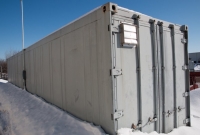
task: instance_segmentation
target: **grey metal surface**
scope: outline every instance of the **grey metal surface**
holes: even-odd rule
[[[145,132],[155,131],[169,133],[173,128],[185,125],[184,120],[189,117],[189,96],[183,97],[183,92],[189,92],[188,86],[188,69],[184,70],[180,67],[188,66],[187,46],[187,36],[187,30],[183,31],[181,26],[173,24],[147,16],[141,14],[133,11],[122,8],[118,8],[118,12],[112,16],[113,29],[114,35],[120,35],[120,31],[116,31],[115,28],[121,24],[119,23],[131,23],[138,26],[138,34],[139,44],[134,48],[126,48],[121,45],[118,37],[113,35],[115,46],[113,56],[113,60],[117,69],[122,69],[123,73],[122,76],[118,76],[113,79],[117,81],[115,89],[117,97],[115,100],[116,106],[116,110],[124,110],[124,116],[116,120],[117,125],[116,129],[124,127],[130,127],[133,123],[136,129],[140,129]],[[182,42],[184,38],[186,42]],[[190,123],[186,124],[190,126]]]
[[[115,134],[118,129],[126,127],[147,132],[155,131],[169,133],[173,128],[185,125],[190,125],[190,122],[186,123],[190,118],[189,105],[189,94],[182,95],[189,90],[188,71],[188,56],[187,51],[188,39],[186,27],[173,24],[144,15],[140,13],[117,6],[118,4],[108,3],[99,8],[53,33],[29,47],[25,51],[26,89],[30,92],[40,96],[49,102],[65,110],[83,120],[91,122],[102,127],[108,134]],[[23,53],[21,52],[8,59],[8,66],[9,82],[23,88],[23,81],[22,77],[23,65]],[[137,40],[137,44],[129,46],[122,45],[121,36],[122,32],[120,27],[121,23],[136,26]]]

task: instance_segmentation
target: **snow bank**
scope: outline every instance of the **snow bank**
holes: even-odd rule
[[[0,83],[8,83],[8,81],[6,80],[0,79]]]
[[[198,65],[194,67],[194,70],[197,71],[199,70],[200,72],[200,65]]]
[[[36,96],[31,94],[26,91],[16,87],[6,81],[0,79],[0,135],[11,135],[9,134],[16,135],[99,135],[104,134],[104,131],[99,127],[89,123],[80,120],[67,113],[56,107],[47,103],[43,100]]]

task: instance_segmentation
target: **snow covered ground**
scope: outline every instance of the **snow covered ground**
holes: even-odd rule
[[[101,135],[105,133],[101,128],[89,123],[80,120],[69,114],[54,106],[47,103],[40,98],[25,91],[11,84],[6,81],[0,79],[0,135]]]
[[[195,71],[200,71],[200,65],[196,65],[194,68]]]
[[[101,128],[90,123],[85,122],[78,119],[64,111],[54,106],[47,103],[42,99],[25,91],[20,89],[11,84],[6,81],[0,79],[0,135],[60,135],[96,135],[105,134]],[[178,129],[174,129],[171,133],[167,134],[167,135],[200,135],[200,88],[195,90],[191,91],[191,115],[192,127],[179,127]],[[121,129],[118,131],[118,135],[166,135],[166,134],[159,134],[156,132],[149,133],[136,132],[132,132],[131,129]]]

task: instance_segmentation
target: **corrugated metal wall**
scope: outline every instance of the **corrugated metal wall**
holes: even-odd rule
[[[50,35],[29,47],[25,51],[25,67],[27,79],[26,80],[26,87],[29,92],[39,95],[47,101],[63,109],[84,120],[92,122],[97,125],[101,125],[108,133],[114,133],[114,123],[111,119],[111,115],[113,111],[112,96],[112,79],[110,75],[111,63],[111,48],[109,45],[111,41],[110,34],[108,27],[110,14],[102,12],[101,7],[93,12],[87,15]],[[23,88],[22,82],[22,53],[20,53],[8,59],[9,67],[9,81],[14,84],[22,88]],[[13,79],[13,74],[16,74],[15,79]],[[18,65],[17,70],[14,65]]]
[[[23,81],[22,75],[23,67],[23,52],[24,51],[20,52],[8,59],[8,75],[9,73],[8,81],[14,84],[19,87],[23,88],[23,84],[24,86]]]

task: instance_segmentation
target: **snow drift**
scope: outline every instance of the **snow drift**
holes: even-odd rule
[[[45,102],[44,100],[36,96],[31,94],[24,90],[20,89],[4,80],[0,80],[0,135],[11,135],[9,134],[16,135],[99,135],[104,134],[104,131],[99,127],[93,125],[93,124],[82,121],[77,118],[58,108]]]

